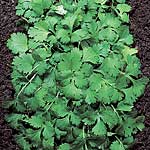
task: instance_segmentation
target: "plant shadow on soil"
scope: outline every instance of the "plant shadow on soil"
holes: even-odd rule
[[[0,12],[1,16],[0,29],[0,106],[2,105],[2,101],[7,100],[13,99],[14,91],[11,82],[11,64],[13,57],[12,55],[6,46],[6,42],[12,32],[24,31],[22,27],[19,27],[15,24],[20,20],[15,14],[15,7],[17,3],[17,0],[0,0]],[[132,6],[132,10],[130,14],[130,22],[131,20],[130,29],[134,36],[135,42],[134,46],[136,46],[139,51],[138,56],[141,62],[141,69],[144,76],[150,77],[150,21],[150,0],[128,0],[128,3]],[[146,116],[145,123],[146,128],[141,132],[136,135],[136,140],[132,150],[150,150],[150,85],[147,85],[144,94],[139,99],[135,105],[136,109],[138,110],[139,114],[143,113]],[[15,131],[11,129],[8,125],[4,120],[5,115],[11,112],[0,107],[0,140],[1,138],[0,146],[0,150],[19,150],[19,148],[15,142],[13,136],[15,133]]]

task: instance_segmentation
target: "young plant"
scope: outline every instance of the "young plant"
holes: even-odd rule
[[[9,102],[8,107],[13,108],[13,113],[8,115],[6,119],[10,124],[14,128],[18,131],[16,137],[17,142],[23,150],[30,150],[34,149],[43,150],[107,150],[127,150],[133,141],[133,134],[144,128],[143,122],[144,116],[137,116],[133,108],[133,104],[142,93],[147,82],[147,79],[143,77],[139,78],[140,73],[140,62],[136,56],[137,50],[129,47],[133,42],[133,38],[129,31],[128,23],[129,19],[128,13],[131,9],[130,5],[125,4],[125,0],[63,0],[59,1],[47,0],[19,0],[16,13],[25,20],[26,24],[27,34],[23,33],[13,33],[7,43],[7,45],[14,55],[13,65],[12,80],[16,92],[14,101]]]

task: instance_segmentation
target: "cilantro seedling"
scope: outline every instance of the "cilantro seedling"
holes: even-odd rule
[[[26,29],[28,34],[20,33],[13,33],[6,44],[14,55],[12,66],[13,70],[12,75],[12,82],[16,92],[14,101],[9,102],[6,106],[12,108],[13,112],[5,118],[11,126],[17,130],[16,140],[22,150],[30,150],[34,149],[43,150],[104,150],[108,149],[113,150],[123,150],[127,149],[133,141],[133,135],[144,128],[143,122],[145,117],[137,116],[136,112],[132,110],[134,103],[143,92],[148,79],[144,77],[139,77],[140,73],[140,64],[139,60],[136,56],[137,50],[130,47],[133,42],[133,37],[129,32],[129,28],[128,24],[129,20],[128,13],[132,8],[124,2],[126,0],[113,0],[110,5],[107,0],[63,0],[59,1],[45,0],[19,0],[16,14],[27,20]]]

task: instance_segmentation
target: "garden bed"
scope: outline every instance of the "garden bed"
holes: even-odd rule
[[[13,56],[12,55],[6,46],[6,40],[9,38],[10,34],[14,32],[23,31],[23,28],[17,26],[16,23],[17,23],[19,19],[15,14],[15,10],[16,0],[1,0],[0,5],[1,22],[0,27],[0,48],[1,46],[0,53],[0,102],[1,104],[3,100],[9,99],[13,99],[13,97],[14,91],[12,87],[10,75],[11,71],[11,64]],[[132,0],[128,3],[130,3],[132,7],[132,10],[130,14],[131,24],[130,28],[132,33],[133,33],[135,41],[134,47],[138,47],[137,48],[139,52],[138,55],[141,61],[142,66],[141,67],[142,72],[145,76],[150,77],[150,48],[149,50],[150,44],[150,21],[149,23],[150,17],[150,4],[149,0]],[[135,105],[140,114],[142,113],[146,116],[145,123],[146,128],[141,132],[139,132],[136,136],[136,142],[134,145],[133,149],[138,150],[149,150],[150,148],[150,86],[148,85],[143,96],[140,97],[138,101]],[[15,140],[13,139],[14,131],[8,125],[4,120],[4,116],[8,113],[7,111],[1,108],[0,109],[1,113],[0,124],[0,134],[2,141],[0,144],[0,150],[17,150],[19,149],[17,145],[15,144]]]

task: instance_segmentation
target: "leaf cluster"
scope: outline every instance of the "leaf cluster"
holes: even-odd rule
[[[137,50],[129,47],[133,42],[133,38],[129,31],[128,23],[129,21],[128,13],[132,7],[126,4],[124,0],[63,0],[59,1],[45,0],[19,0],[17,8],[17,14],[21,16],[26,22],[27,34],[21,33],[13,33],[6,44],[15,56],[13,62],[12,80],[16,93],[15,100],[10,102],[7,107],[13,108],[14,112],[5,119],[20,133],[16,137],[17,141],[23,150],[30,150],[34,149],[43,150],[108,150],[126,150],[133,141],[133,134],[144,128],[142,121],[145,118],[136,115],[136,112],[132,110],[134,103],[143,92],[147,79],[143,77],[139,78],[140,73],[140,62],[136,56]]]

